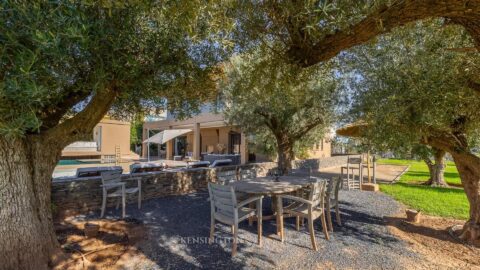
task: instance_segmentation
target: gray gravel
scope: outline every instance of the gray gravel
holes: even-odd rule
[[[315,252],[311,248],[308,231],[304,226],[298,233],[294,228],[294,218],[286,219],[286,243],[281,243],[275,233],[275,221],[265,221],[263,227],[264,242],[262,247],[256,246],[256,224],[251,227],[244,221],[240,226],[238,255],[233,259],[230,255],[230,242],[221,242],[211,245],[205,243],[209,234],[210,210],[207,193],[201,192],[188,195],[169,197],[145,201],[140,212],[132,205],[127,210],[131,217],[141,220],[150,228],[148,239],[139,247],[149,260],[132,261],[127,268],[150,269],[276,269],[322,269],[326,268],[347,269],[407,269],[424,267],[421,256],[408,249],[407,244],[391,235],[383,222],[383,216],[395,215],[402,207],[391,198],[380,193],[353,191],[341,191],[341,210],[343,221],[343,227],[336,226],[333,214],[334,228],[330,241],[326,240],[321,230],[321,220],[315,221],[316,237],[319,251]],[[228,240],[231,235],[229,226],[219,224],[215,227],[217,240]],[[270,204],[266,198],[264,213],[268,214]],[[119,211],[110,208],[109,215],[118,215]]]

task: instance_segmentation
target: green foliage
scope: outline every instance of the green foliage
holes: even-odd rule
[[[236,22],[237,27],[233,29],[235,43],[248,48],[261,46],[272,49],[280,56],[293,45],[300,43],[307,48],[328,35],[334,34],[339,31],[346,30],[363,19],[373,11],[382,6],[390,4],[391,0],[364,0],[360,1],[340,0],[337,1],[234,1],[230,7],[232,16],[237,18]]]
[[[137,113],[133,118],[131,122],[130,136],[130,140],[131,150],[135,150],[135,146],[138,145],[142,144],[143,140],[143,133],[144,115],[140,113]]]
[[[455,124],[461,121],[466,123],[465,132],[476,139],[480,121],[480,100],[474,97],[474,91],[468,87],[468,82],[478,76],[480,60],[478,54],[465,54],[456,52],[448,49],[472,46],[472,40],[458,27],[442,27],[442,22],[436,20],[398,29],[391,34],[380,38],[376,44],[361,46],[347,53],[342,57],[345,64],[344,74],[348,74],[346,86],[350,89],[354,89],[353,97],[356,101],[349,117],[364,120],[370,125],[365,135],[371,143],[381,150],[394,149],[411,149],[426,137],[447,132],[453,132]]]
[[[216,70],[213,66],[222,58],[222,51],[214,46],[215,33],[209,23],[214,15],[209,11],[212,7],[198,1],[161,1],[130,1],[126,2],[108,1],[1,1],[0,9],[0,135],[21,136],[52,128],[67,117],[73,116],[85,107],[95,93],[106,88],[113,89],[118,96],[111,112],[124,117],[134,112],[142,110],[162,109],[168,106],[170,110],[188,114],[196,109],[197,105],[213,97],[215,84],[212,75]]]
[[[265,51],[255,51],[232,59],[231,63],[226,68],[226,77],[222,84],[223,94],[225,101],[225,115],[230,123],[241,126],[246,132],[256,134],[256,141],[264,146],[265,152],[272,153],[276,147],[280,137],[292,145],[296,143],[296,150],[304,149],[312,145],[323,137],[327,127],[329,127],[334,119],[334,107],[336,103],[336,84],[334,73],[333,62],[319,67],[303,69],[287,64]]]

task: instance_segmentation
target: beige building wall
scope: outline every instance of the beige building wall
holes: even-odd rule
[[[321,158],[330,157],[331,155],[331,144],[330,140],[326,139],[321,139],[319,142],[314,145],[308,153],[309,153],[309,158],[313,158],[317,159]]]
[[[106,156],[110,156],[114,157],[116,154],[115,150],[117,145],[119,146],[121,158],[130,159],[139,159],[138,155],[130,151],[130,123],[111,119],[107,117],[99,122],[94,129],[92,134],[91,141],[97,143],[97,150],[91,149],[78,151],[77,148],[75,152],[72,148],[66,147],[62,152],[62,157],[81,158],[83,157],[88,158],[105,158]]]
[[[95,127],[94,132],[94,140],[96,140],[99,135],[101,129],[101,136],[100,145],[99,149],[102,156],[115,155],[115,150],[116,146],[119,146],[121,156],[130,155],[130,123],[121,121],[108,119],[104,119]]]

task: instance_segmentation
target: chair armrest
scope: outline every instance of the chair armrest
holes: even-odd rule
[[[251,197],[245,200],[240,202],[237,204],[237,208],[242,207],[252,202],[253,202],[263,199],[263,196],[253,196],[255,197]]]
[[[282,195],[277,197],[281,200],[284,199],[288,199],[299,202],[304,203],[309,205],[313,205],[313,202],[310,201],[299,197],[288,195]]]

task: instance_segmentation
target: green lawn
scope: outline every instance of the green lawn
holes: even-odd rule
[[[422,182],[425,182],[429,178],[428,168],[424,162],[408,160],[383,159],[378,161],[379,164],[387,164],[410,165],[410,169],[400,178],[399,182],[392,184],[380,184],[381,191],[391,196],[397,200],[414,209],[420,210],[426,214],[461,219],[468,219],[469,205],[465,194],[463,190],[458,188],[442,188],[418,185]],[[454,185],[460,185],[460,180],[455,166],[451,161],[447,165],[445,176],[447,183]]]
[[[429,178],[429,174],[427,165],[422,161],[409,160],[389,159],[382,159],[377,162],[381,164],[410,165],[409,170],[401,177],[400,182],[406,183],[410,183],[419,184],[428,180]],[[448,160],[444,175],[447,183],[451,185],[460,186],[461,184],[457,169],[456,168],[454,163]]]

